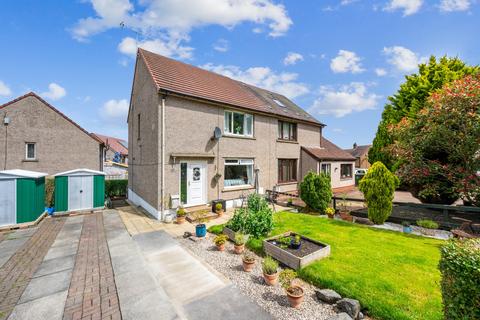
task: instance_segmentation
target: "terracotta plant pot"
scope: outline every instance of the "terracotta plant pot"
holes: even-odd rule
[[[347,212],[342,212],[342,210],[339,214],[342,220],[350,222],[353,222],[353,217]]]
[[[304,289],[299,286],[290,286],[286,291],[289,302],[291,306],[291,307],[295,308],[299,308],[299,307],[303,301],[304,297]],[[290,292],[292,291],[299,291],[297,292]]]
[[[219,217],[223,216],[224,210],[220,210],[216,211],[216,212],[218,216]]]
[[[186,217],[184,216],[177,216],[176,221],[177,224],[182,224],[186,221]]]
[[[333,219],[334,217],[334,215],[328,215],[329,220],[330,219]]]
[[[263,273],[263,276],[266,283],[267,284],[271,286],[275,286],[278,282],[278,271],[277,273],[270,275]]]
[[[255,261],[251,262],[248,262],[244,260],[242,260],[243,264],[243,268],[245,272],[251,272],[253,270],[255,263]]]
[[[242,254],[244,252],[245,246],[244,244],[240,245],[236,245],[235,243],[234,248],[234,252],[237,254]]]
[[[216,245],[219,252],[220,251],[224,251],[225,249],[225,244],[220,244],[222,245]]]

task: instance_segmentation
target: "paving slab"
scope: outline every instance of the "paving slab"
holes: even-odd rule
[[[51,274],[67,270],[72,269],[75,263],[75,255],[70,255],[68,256],[63,256],[56,258],[44,260],[38,268],[32,277],[34,278]]]
[[[65,300],[67,296],[67,292],[68,291],[64,290],[48,296],[28,302],[17,305],[12,312],[8,320],[28,320],[32,319],[39,320],[61,320],[63,316],[63,311]]]
[[[32,279],[28,285],[20,298],[19,303],[22,303],[41,298],[63,291],[68,290],[70,283],[72,273],[72,269],[63,271],[39,277]]]

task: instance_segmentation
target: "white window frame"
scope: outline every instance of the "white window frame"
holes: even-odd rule
[[[254,135],[254,117],[252,114],[241,112],[229,110],[225,110],[224,115],[224,134],[229,136],[248,137],[253,137]],[[236,134],[234,131],[234,125],[233,127],[234,119],[234,114],[239,114],[244,116],[244,122],[243,126],[244,130],[244,134]],[[230,126],[231,131],[227,131],[226,121],[227,115],[227,114],[231,113]],[[246,134],[247,122],[247,118],[250,117],[251,119],[251,123],[250,134]]]
[[[36,160],[36,143],[34,142],[26,142],[25,145],[25,159],[28,160]],[[28,147],[29,145],[33,145],[33,151],[34,155],[33,158],[29,157],[28,156]]]
[[[254,174],[254,160],[252,159],[238,158],[228,158],[224,160],[224,166],[230,166],[247,165],[251,165],[251,169],[252,183],[250,184],[246,184],[230,186],[225,186],[225,182],[226,178],[224,175],[224,188],[226,189],[233,188],[233,189],[241,187],[253,186],[254,180],[255,179]]]
[[[331,167],[332,167],[331,163],[324,162],[320,164],[320,173],[325,173],[331,176]],[[323,165],[328,166],[329,169],[328,172],[324,172],[322,167],[325,166]]]

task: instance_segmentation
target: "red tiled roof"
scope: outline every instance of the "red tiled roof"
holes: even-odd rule
[[[123,144],[127,143],[122,139],[107,136],[95,133],[91,133],[99,139],[106,145],[104,146],[111,148],[114,152],[118,152],[122,155],[128,155],[128,151],[127,147]]]
[[[103,142],[91,134],[60,111],[54,107],[34,92],[30,92],[28,93],[8,102],[2,105],[0,105],[0,110],[6,107],[24,99],[28,97],[33,97],[37,99],[51,109],[57,113],[68,121],[96,141],[101,144],[103,144]]]
[[[368,152],[371,147],[371,145],[359,145],[352,149],[345,149],[345,151],[349,153],[354,157],[360,157]]]
[[[355,161],[355,158],[350,154],[340,148],[328,140],[322,137],[321,147],[303,147],[301,148],[311,155],[319,160],[330,160],[351,161]]]
[[[261,89],[270,95],[269,100],[252,86],[215,73],[141,49],[139,49],[138,54],[145,62],[148,69],[156,85],[158,90],[163,90],[192,97],[252,110],[258,112],[277,115],[283,117],[296,119],[318,125],[322,125],[320,122],[282,95]],[[287,105],[283,107],[276,104],[273,99],[289,101]],[[278,96],[283,97],[279,99]]]

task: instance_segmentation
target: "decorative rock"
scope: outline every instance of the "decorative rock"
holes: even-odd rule
[[[348,313],[349,316],[354,319],[358,319],[360,311],[360,304],[358,300],[346,298],[343,298],[337,302],[336,307],[337,312],[344,312]]]
[[[361,312],[359,312],[358,319],[360,320],[364,319],[364,314]]]
[[[343,312],[341,313],[340,313],[334,316],[329,318],[328,320],[353,320],[347,313]]]
[[[318,299],[324,302],[331,304],[333,304],[343,298],[335,291],[330,289],[324,289],[322,290],[316,290],[316,295]]]
[[[374,223],[367,218],[358,217],[354,217],[354,222],[358,224],[370,225],[374,225]]]

